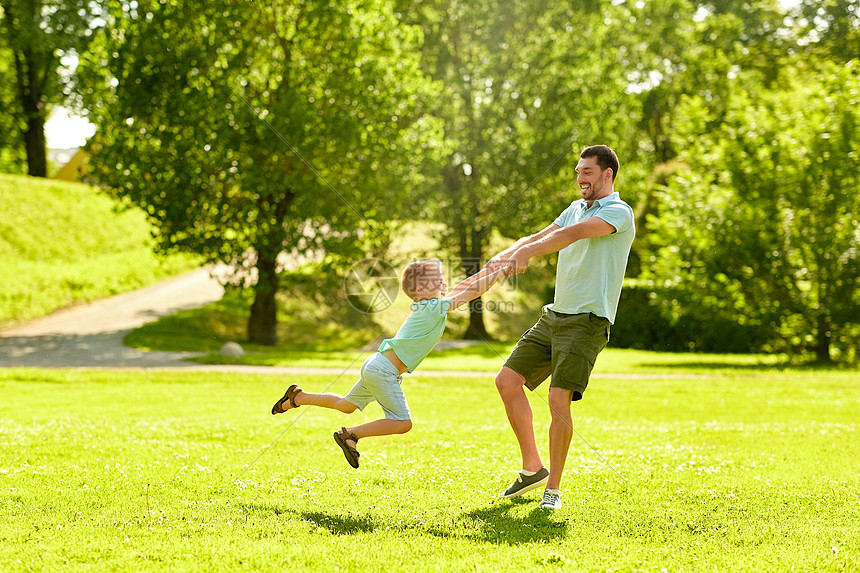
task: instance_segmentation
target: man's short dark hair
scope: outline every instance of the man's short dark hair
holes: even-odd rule
[[[610,147],[603,145],[593,145],[582,150],[579,158],[595,157],[598,164],[602,171],[610,167],[613,172],[612,180],[614,181],[619,171],[619,161],[617,155]]]

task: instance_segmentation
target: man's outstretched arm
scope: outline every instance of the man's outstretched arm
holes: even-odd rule
[[[617,231],[613,225],[598,217],[592,217],[575,224],[565,227],[559,227],[537,239],[523,244],[514,252],[507,256],[507,261],[512,270],[507,274],[524,272],[527,268],[531,258],[559,251],[580,239],[593,238],[608,235]]]
[[[563,228],[553,223],[548,226],[537,233],[520,238],[513,244],[509,247],[492,258],[485,266],[493,270],[508,266],[508,261],[513,254],[522,248],[542,240],[552,233]]]

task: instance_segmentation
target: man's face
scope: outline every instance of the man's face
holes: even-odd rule
[[[611,169],[602,170],[598,163],[596,157],[593,156],[580,159],[576,167],[577,181],[580,187],[582,195],[582,199],[589,203],[608,195],[606,187],[607,183],[611,183]]]

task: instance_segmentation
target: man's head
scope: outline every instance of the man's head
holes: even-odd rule
[[[617,156],[611,148],[603,145],[594,145],[586,148],[581,152],[579,161],[576,167],[577,181],[581,189],[582,197],[590,206],[594,201],[610,195],[614,190],[614,180],[619,168]]]
[[[402,290],[414,301],[425,300],[444,297],[448,286],[442,273],[442,263],[437,259],[430,259],[410,263],[404,270],[401,281]]]
[[[610,147],[603,145],[593,145],[582,150],[579,158],[584,159],[590,157],[594,157],[601,170],[612,169],[612,182],[616,178],[620,167],[618,158],[615,152]]]

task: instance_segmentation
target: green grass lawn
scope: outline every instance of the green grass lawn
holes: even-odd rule
[[[404,383],[416,423],[412,433],[360,442],[362,468],[350,469],[330,436],[336,428],[379,416],[376,404],[352,416],[307,407],[273,418],[267,411],[289,383],[344,393],[354,380],[335,376],[292,377],[219,373],[43,370],[0,370],[0,571],[382,571],[860,571],[859,387],[856,372],[781,372],[765,367],[736,369],[733,376],[698,377],[663,355],[664,377],[594,379],[584,400],[574,405],[575,429],[563,487],[564,508],[552,515],[537,509],[538,491],[512,502],[495,499],[518,467],[517,452],[491,378],[408,376]],[[546,454],[547,408],[543,389],[531,396],[540,448]]]
[[[85,185],[38,178],[0,174],[0,305],[0,326],[22,322],[45,315],[59,308],[132,290],[194,268],[198,264],[186,256],[161,257],[153,253],[152,229],[140,209],[119,210],[120,204],[94,188]]]

